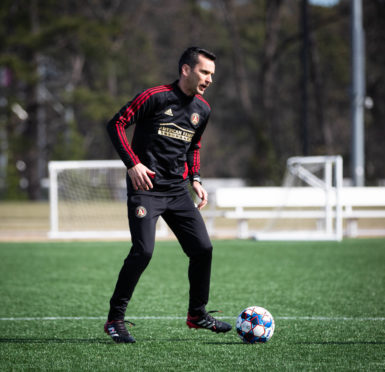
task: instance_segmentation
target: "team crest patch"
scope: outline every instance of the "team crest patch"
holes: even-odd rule
[[[136,217],[140,218],[144,218],[147,214],[147,212],[146,208],[142,206],[138,206],[135,211],[135,213]]]
[[[193,125],[197,125],[199,123],[200,117],[198,113],[193,113],[190,118],[190,120]]]

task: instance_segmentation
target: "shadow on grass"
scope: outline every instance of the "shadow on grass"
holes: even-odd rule
[[[202,344],[211,345],[243,345],[244,343],[240,341],[236,342],[236,341],[231,342],[227,341],[219,342],[221,341],[215,341],[209,342],[211,341],[205,341],[207,342],[202,342]],[[245,342],[245,345],[252,345],[250,344],[246,344]]]
[[[13,344],[47,344],[51,343],[54,344],[104,344],[117,345],[113,341],[107,338],[84,339],[78,338],[0,338],[0,344],[4,344],[8,343]],[[186,342],[184,343],[192,342],[196,343],[197,341],[195,339],[187,338],[184,339],[180,338],[158,339],[140,339],[136,341],[139,343],[144,343],[155,342],[153,343],[172,342],[179,343]],[[226,341],[222,342],[215,341],[212,342],[206,341],[201,344],[222,345],[239,345],[241,342],[230,342]]]
[[[46,343],[69,344],[88,344],[86,343],[95,344],[108,344],[112,342],[107,339],[73,339],[51,338],[0,338],[0,343],[33,343],[37,344],[42,343]]]
[[[49,343],[56,344],[105,344],[116,345],[112,340],[101,338],[90,339],[84,338],[85,339],[79,338],[0,338],[0,344],[4,344],[8,343],[13,344],[45,344]],[[366,341],[359,340],[355,341],[319,341],[297,342],[294,344],[301,345],[385,345],[385,341]],[[152,342],[157,343],[168,342],[183,343],[194,342],[196,344],[197,340],[189,338],[181,339],[182,338],[159,339],[148,339],[141,339],[136,341],[139,343],[147,343]],[[237,341],[205,341],[201,344],[212,345],[236,345],[238,346],[244,343]]]
[[[364,341],[358,340],[356,341],[318,341],[300,342],[296,342],[296,344],[303,345],[385,345],[385,341]]]

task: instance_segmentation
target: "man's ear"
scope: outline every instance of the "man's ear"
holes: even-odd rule
[[[189,75],[191,71],[191,67],[187,64],[183,64],[185,65],[182,65],[182,69],[181,74],[186,77],[187,76]]]

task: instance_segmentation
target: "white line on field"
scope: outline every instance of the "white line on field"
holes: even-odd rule
[[[273,318],[277,320],[304,320],[327,321],[385,321],[385,317],[337,317],[307,316],[278,316]],[[40,321],[73,320],[105,320],[107,316],[85,316],[71,317],[5,317],[0,318],[0,321]],[[174,316],[129,316],[128,319],[133,320],[183,320],[187,317]],[[218,319],[235,319],[236,316],[232,317],[228,316],[219,316]]]

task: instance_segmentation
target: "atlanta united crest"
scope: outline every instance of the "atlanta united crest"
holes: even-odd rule
[[[193,113],[190,118],[190,120],[193,125],[197,125],[199,122],[200,117],[198,113]]]
[[[147,214],[147,212],[146,208],[142,206],[138,206],[135,211],[135,213],[136,217],[140,218],[144,218]]]

